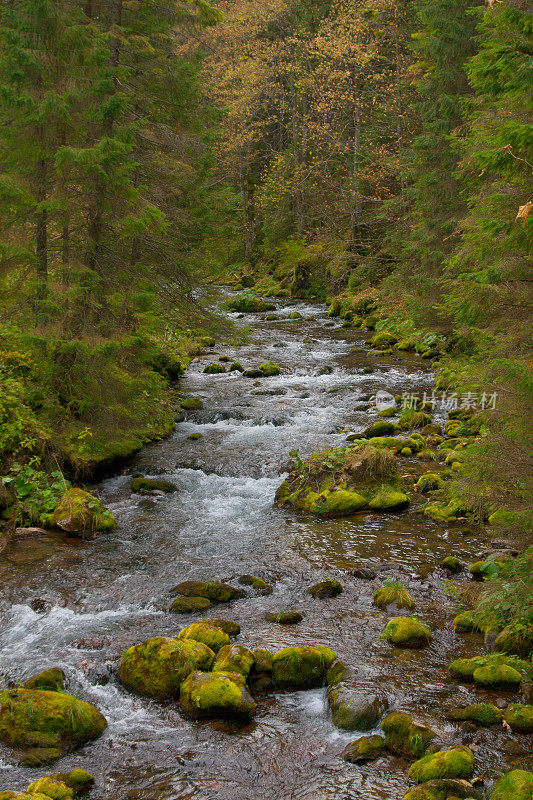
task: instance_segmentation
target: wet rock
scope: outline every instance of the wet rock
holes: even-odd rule
[[[252,586],[259,595],[267,596],[273,593],[273,587],[261,578],[249,575],[242,575],[238,578],[238,582],[242,585],[247,585]]]
[[[133,477],[130,483],[130,487],[133,492],[138,493],[144,491],[150,492],[153,491],[160,491],[166,493],[173,493],[178,491],[178,487],[172,482],[162,479],[150,479],[142,477]]]
[[[351,671],[343,661],[336,659],[327,671],[325,681],[328,686],[331,686],[346,680],[350,677]]]
[[[349,743],[341,753],[341,758],[351,763],[360,763],[365,761],[374,760],[380,756],[384,749],[384,739],[378,735],[364,736],[353,742]]]
[[[426,624],[421,622],[414,617],[396,617],[389,621],[382,635],[390,644],[400,647],[415,648],[421,648],[430,644],[432,640],[432,635],[430,629]]]
[[[474,755],[470,748],[461,745],[453,748],[426,755],[412,765],[408,773],[408,777],[417,783],[423,783],[440,778],[469,778],[474,772]]]
[[[446,556],[443,560],[440,565],[444,569],[445,569],[454,574],[458,574],[463,570],[465,565],[457,557],[451,556]]]
[[[508,772],[497,780],[494,785],[490,796],[490,800],[530,800],[533,795],[533,773],[525,770],[516,769]]]
[[[123,654],[118,671],[118,677],[124,686],[134,692],[160,700],[169,699],[178,695],[180,685],[190,673],[198,669],[210,670],[215,657],[214,652],[203,643],[190,639],[186,640],[168,639],[161,637],[155,637],[139,645],[132,646]]]
[[[418,758],[423,755],[432,741],[435,737],[435,732],[428,726],[417,722],[407,714],[402,712],[394,712],[386,716],[380,725],[385,735],[385,745],[390,751],[402,756]]]
[[[381,331],[373,336],[370,341],[374,347],[389,347],[392,345],[396,344],[398,340],[397,337],[390,333],[385,331]]]
[[[468,610],[458,613],[452,623],[455,631],[459,633],[474,632],[481,632],[481,631],[478,625],[474,620],[473,616],[474,614],[473,610]]]
[[[199,340],[200,344],[204,347],[211,347],[215,345],[216,341],[214,337],[207,335],[206,336],[202,336]]]
[[[244,372],[244,368],[241,364],[240,362],[234,361],[236,362],[232,362],[229,368],[229,372],[236,372],[242,373]]]
[[[51,603],[42,598],[35,598],[30,601],[30,605],[31,609],[37,613],[43,613],[51,608]]]
[[[204,437],[203,436],[201,433],[192,433],[186,438],[191,441],[195,441],[199,440]]]
[[[361,438],[368,438],[387,436],[394,434],[396,427],[394,423],[379,420],[367,428],[361,435]]]
[[[72,800],[74,793],[72,788],[68,786],[62,781],[57,780],[49,776],[46,776],[31,783],[28,788],[25,795],[20,795],[17,797],[32,797],[38,799],[44,798],[52,800]]]
[[[212,605],[209,599],[202,597],[194,597],[180,596],[175,599],[170,607],[169,611],[173,613],[187,614],[204,611]]]
[[[209,374],[219,374],[226,373],[226,368],[223,364],[219,363],[212,363],[205,366],[202,373]]]
[[[181,685],[180,694],[180,706],[185,714],[195,717],[237,717],[250,718],[255,714],[256,704],[241,679],[243,677],[235,673],[229,675],[214,673],[192,672]]]
[[[341,682],[329,687],[327,691],[327,698],[332,714],[332,721],[336,727],[346,730],[366,731],[374,727],[388,707],[388,700],[381,694],[361,689],[350,683]]]
[[[58,668],[50,668],[36,675],[24,682],[23,687],[27,689],[36,689],[52,691],[59,691],[63,690],[64,686],[65,675],[62,669]]]
[[[430,473],[428,472],[421,476],[418,481],[416,485],[419,491],[424,493],[430,491],[436,490],[442,488],[444,482],[440,475],[436,473]]]
[[[264,374],[261,369],[257,368],[253,368],[244,371],[243,374],[244,377],[253,379],[260,378],[264,377]]]
[[[518,689],[521,682],[521,674],[511,666],[492,664],[476,669],[473,674],[474,682],[479,686],[490,689]]]
[[[261,673],[272,673],[274,656],[270,651],[260,648],[252,650],[254,657],[254,671]]]
[[[262,374],[266,377],[271,377],[280,375],[281,370],[278,364],[272,362],[268,362],[260,365],[259,369],[261,370]]]
[[[351,573],[354,577],[364,580],[372,580],[377,577],[377,573],[372,569],[365,567],[359,567],[352,570]]]
[[[328,365],[326,365],[317,370],[316,374],[319,376],[325,375],[329,375],[333,374],[334,370],[332,366]]]
[[[227,306],[228,310],[235,312],[250,313],[260,313],[268,311],[275,311],[276,307],[273,303],[268,303],[261,298],[246,293],[228,301]]]
[[[292,625],[300,623],[303,619],[303,615],[298,612],[292,611],[287,612],[269,612],[265,613],[265,619],[269,622],[285,625]]]
[[[332,579],[326,579],[321,581],[307,589],[307,593],[311,594],[314,597],[323,599],[335,597],[343,592],[343,588],[339,581]]]
[[[222,647],[216,657],[213,666],[213,672],[232,673],[240,673],[246,680],[255,662],[255,658],[253,652],[241,645],[237,644],[231,644]]]
[[[505,714],[505,720],[512,730],[519,733],[533,733],[533,705],[512,704],[507,707]]]
[[[194,397],[189,397],[183,399],[180,404],[180,407],[185,410],[199,410],[203,409],[203,402],[200,398]]]
[[[314,647],[287,647],[282,649],[275,654],[273,660],[273,679],[276,686],[285,689],[305,689],[318,687],[324,684],[326,674],[331,665],[336,658],[336,654],[327,647],[318,646]]]
[[[414,609],[414,600],[407,590],[400,584],[392,582],[376,590],[373,595],[373,604],[382,610],[386,609],[389,605],[394,604],[400,608]]]
[[[406,494],[392,487],[381,486],[369,502],[369,506],[372,510],[385,511],[399,510],[405,508],[409,503],[409,499]]]
[[[495,639],[495,649],[506,654],[516,655],[527,660],[533,651],[533,625],[526,626],[524,625],[509,625],[502,630]]]
[[[405,800],[449,800],[460,800],[463,798],[466,800],[479,800],[483,795],[482,791],[465,780],[457,779],[436,779],[408,790],[405,795]]]
[[[321,516],[339,516],[351,514],[364,508],[366,504],[365,498],[358,493],[344,490],[326,491],[316,498],[310,510]]]
[[[503,717],[501,710],[491,703],[479,703],[463,707],[453,707],[448,713],[448,718],[454,721],[470,721],[482,726],[488,726],[501,724]]]
[[[82,769],[76,768],[67,773],[56,773],[46,776],[45,777],[51,780],[61,782],[73,790],[74,795],[85,793],[94,785],[94,777],[88,772]]]
[[[191,625],[181,630],[178,635],[178,641],[184,641],[191,640],[202,643],[216,653],[223,647],[230,644],[229,635],[224,632],[220,627],[213,625],[208,621],[202,621]]]
[[[50,533],[51,532],[39,527],[20,527],[15,529],[15,535],[17,539],[31,539],[46,538],[50,537]]]
[[[112,512],[101,503],[94,495],[77,488],[71,488],[64,493],[53,514],[53,523],[66,532],[78,534],[90,534],[99,531],[111,530],[117,526]]]
[[[516,657],[497,653],[469,658],[456,659],[449,664],[448,668],[453,677],[464,680],[474,680],[474,674],[478,669],[490,666],[507,666],[513,669],[519,675],[521,670],[528,672],[530,668],[529,663]]]
[[[75,748],[100,736],[107,726],[107,722],[103,715],[93,706],[63,692],[38,690],[21,688],[0,692],[0,741],[10,747],[19,751],[26,751],[21,760],[27,765],[49,763]]]
[[[223,619],[215,618],[208,621],[210,625],[217,627],[224,631],[228,636],[232,637],[238,636],[241,630],[241,628],[239,624],[233,621]]]
[[[236,588],[224,583],[213,581],[186,581],[177,585],[171,590],[171,594],[183,595],[190,597],[203,597],[208,599],[213,603],[224,603],[244,597],[247,594],[242,590]]]

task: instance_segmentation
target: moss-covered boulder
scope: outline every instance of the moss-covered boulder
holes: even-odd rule
[[[456,615],[453,621],[453,627],[456,632],[460,633],[477,632],[481,632],[479,626],[476,621],[475,623],[473,610],[466,610]]]
[[[408,790],[403,798],[406,800],[462,800],[481,800],[483,793],[479,788],[475,787],[468,781],[461,779],[436,779],[414,787]]]
[[[173,602],[169,610],[174,613],[186,614],[200,612],[205,610],[211,606],[211,601],[206,598],[200,597],[196,597],[178,596]]]
[[[441,523],[455,522],[468,511],[460,501],[452,500],[447,503],[441,502],[428,503],[424,508],[424,514],[431,518],[434,522]]]
[[[405,493],[393,487],[387,486],[381,486],[370,500],[368,505],[372,510],[381,511],[389,511],[400,510],[409,505],[409,498]]]
[[[344,591],[342,585],[339,581],[332,579],[325,579],[315,584],[307,589],[307,592],[314,597],[323,599],[335,597]]]
[[[313,501],[310,505],[308,510],[321,516],[327,516],[331,517],[340,516],[345,516],[361,510],[367,505],[364,497],[358,493],[340,489],[333,491],[326,490],[315,498],[309,496]]]
[[[252,651],[254,658],[254,662],[253,671],[258,672],[272,673],[274,656],[271,652],[263,648],[257,648]]]
[[[371,344],[375,347],[389,347],[396,344],[398,340],[396,336],[390,333],[385,331],[381,331],[373,336],[371,339]]]
[[[238,578],[238,582],[242,585],[250,585],[259,595],[266,596],[273,593],[273,586],[264,580],[258,577],[250,575],[242,575]]]
[[[134,692],[160,700],[169,699],[178,695],[180,685],[190,673],[198,669],[207,670],[211,668],[215,655],[213,651],[203,643],[192,639],[180,640],[155,637],[138,645],[131,646],[123,655],[118,671],[118,677],[123,685]]]
[[[369,736],[364,736],[348,744],[341,753],[341,758],[351,763],[359,763],[376,759],[381,755],[384,749],[384,738],[378,735],[373,735]]]
[[[327,647],[319,646],[311,647],[287,647],[280,650],[273,657],[273,679],[277,687],[284,689],[306,689],[313,688],[323,685],[327,671],[336,658],[336,654]]]
[[[220,363],[210,363],[203,368],[203,373],[208,374],[219,374],[226,373],[226,368],[224,364]]]
[[[332,664],[328,670],[325,677],[325,681],[328,686],[331,686],[346,680],[350,677],[351,671],[347,665],[343,661],[336,659]]]
[[[529,658],[533,652],[533,624],[514,624],[506,627],[500,632],[495,641],[495,649],[506,654],[513,654],[525,659]]]
[[[379,420],[364,430],[360,437],[368,439],[376,437],[386,437],[394,434],[396,427],[394,423]]]
[[[224,619],[216,618],[208,620],[208,623],[213,626],[218,627],[231,637],[235,637],[240,633],[241,629],[240,625],[234,621]]]
[[[522,678],[521,673],[514,668],[504,664],[492,664],[476,669],[473,674],[473,680],[479,686],[489,689],[506,689],[510,690],[519,688],[521,683]]]
[[[0,741],[10,747],[20,751],[27,751],[29,761],[20,760],[28,765],[49,763],[78,746],[95,739],[100,736],[107,726],[107,720],[95,707],[68,694],[61,692],[20,688],[0,692]]]
[[[442,568],[447,570],[452,573],[457,574],[463,570],[465,565],[457,557],[453,556],[446,556],[442,561],[440,565]]]
[[[332,722],[336,727],[346,730],[366,731],[374,727],[388,707],[388,702],[385,696],[379,693],[363,690],[350,683],[340,682],[330,686],[327,691],[327,697],[332,715]]]
[[[202,336],[199,340],[200,344],[204,347],[211,347],[215,345],[216,341],[214,337],[207,335],[206,336]]]
[[[181,685],[180,694],[180,706],[184,713],[194,717],[239,717],[250,718],[255,714],[256,704],[242,680],[242,675],[235,673],[226,674],[216,673],[192,672]]]
[[[453,748],[426,755],[412,765],[408,773],[408,777],[417,783],[423,783],[440,778],[469,778],[474,772],[474,754],[467,746],[457,746]]]
[[[72,800],[74,793],[73,789],[63,782],[48,776],[45,776],[33,782],[28,786],[27,795],[42,795],[53,800]]]
[[[432,635],[428,626],[414,617],[397,617],[390,620],[381,636],[386,639],[389,643],[398,647],[415,648],[421,648],[430,644],[432,640]]]
[[[470,681],[474,680],[474,674],[478,669],[490,666],[509,666],[519,674],[523,671],[529,673],[531,669],[531,665],[527,662],[514,656],[510,656],[499,653],[491,654],[469,658],[456,659],[449,664],[448,668],[453,677],[464,680]]]
[[[80,768],[76,768],[67,773],[56,773],[46,776],[51,779],[62,782],[73,789],[75,795],[82,794],[88,791],[94,784],[95,780],[92,774]]]
[[[23,683],[23,687],[27,689],[38,689],[52,691],[59,691],[63,690],[64,686],[65,675],[62,669],[58,668],[50,668],[32,677]]]
[[[269,377],[276,376],[280,375],[281,369],[278,364],[271,362],[261,364],[259,368],[265,377]]]
[[[70,488],[64,493],[53,514],[53,524],[69,533],[82,534],[89,534],[100,531],[110,530],[116,527],[115,519],[111,511],[102,504],[99,499],[87,492],[78,488]]]
[[[471,564],[468,569],[469,572],[475,580],[481,581],[495,577],[499,572],[503,562],[498,560],[486,559],[488,560],[480,560]]]
[[[253,652],[241,645],[238,644],[224,645],[219,651],[213,665],[213,672],[232,673],[240,673],[246,680],[255,662],[255,658]]]
[[[448,713],[448,718],[454,721],[469,721],[484,727],[501,724],[503,718],[503,714],[501,710],[491,703],[478,703],[463,707],[455,707],[450,709]]]
[[[417,722],[407,714],[402,712],[394,712],[387,715],[380,725],[385,735],[385,745],[387,749],[399,755],[411,758],[418,758],[422,756],[435,736],[435,732],[428,726]]]
[[[392,582],[376,590],[373,595],[373,604],[382,610],[386,609],[389,605],[394,604],[398,607],[402,608],[413,609],[415,604],[413,599],[409,592],[400,584]]]
[[[203,401],[199,398],[191,396],[183,399],[180,404],[180,407],[184,410],[199,410],[203,409]]]
[[[265,618],[267,622],[275,623],[283,625],[292,625],[299,624],[303,620],[303,616],[301,613],[294,611],[288,611],[286,612],[283,611],[279,612],[265,612]]]
[[[214,603],[224,603],[244,597],[246,594],[243,590],[233,587],[227,584],[214,581],[186,581],[177,585],[171,590],[171,594],[176,595],[181,595],[189,597],[202,597],[207,599]]]
[[[490,800],[530,800],[533,796],[533,772],[517,769],[508,772],[497,780],[494,785],[490,796]]]
[[[442,488],[444,482],[440,475],[436,473],[432,473],[428,472],[421,476],[418,481],[416,485],[419,491],[424,493],[425,492],[436,490]]]
[[[242,373],[244,372],[244,368],[240,362],[234,361],[236,362],[232,362],[229,368],[229,372],[237,372]]]
[[[131,490],[136,493],[143,492],[160,491],[166,493],[173,493],[178,491],[178,487],[172,482],[162,479],[150,479],[140,476],[132,478],[130,485]]]
[[[431,423],[431,416],[426,411],[416,410],[413,408],[407,408],[402,411],[398,424],[401,430],[412,430],[424,428]]]
[[[202,621],[190,625],[179,632],[178,637],[178,641],[187,641],[192,640],[203,644],[216,653],[223,647],[230,644],[230,639],[228,634],[223,631],[220,627],[213,625],[208,621]]]
[[[227,306],[228,310],[235,312],[246,313],[260,313],[268,311],[273,311],[277,308],[274,304],[268,303],[261,298],[248,293],[244,293],[228,301]]]
[[[510,704],[505,711],[505,720],[512,730],[519,733],[533,733],[533,705],[515,704]]]

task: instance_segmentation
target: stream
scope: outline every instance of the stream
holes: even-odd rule
[[[342,445],[348,432],[360,432],[377,418],[377,408],[360,400],[383,389],[394,394],[430,392],[434,381],[431,364],[412,354],[377,355],[368,347],[368,333],[341,327],[341,321],[329,319],[324,306],[276,300],[278,320],[266,321],[266,315],[230,315],[246,344],[215,347],[198,358],[177,385],[180,394],[201,397],[205,408],[187,413],[169,439],[145,447],[122,474],[105,480],[94,488],[116,516],[119,528],[88,543],[56,535],[34,541],[21,541],[1,563],[0,673],[19,681],[53,665],[64,668],[69,692],[98,706],[110,724],[101,739],[61,759],[56,766],[33,770],[14,765],[9,749],[0,747],[0,789],[23,790],[31,780],[55,770],[88,769],[97,778],[90,800],[397,800],[405,793],[407,761],[389,755],[364,765],[349,764],[338,757],[344,746],[361,734],[339,731],[331,722],[324,689],[261,696],[253,723],[184,720],[175,703],[159,703],[127,693],[114,678],[120,655],[127,647],[156,635],[174,636],[198,616],[169,614],[171,586],[188,579],[235,581],[243,572],[261,577],[274,585],[272,596],[258,596],[247,586],[247,598],[208,609],[203,618],[225,617],[241,624],[240,644],[276,650],[289,644],[324,644],[358,672],[360,686],[382,687],[392,707],[407,711],[439,730],[446,744],[468,743],[476,754],[476,773],[491,777],[524,758],[528,740],[499,728],[467,730],[445,720],[446,707],[484,699],[484,692],[451,681],[445,668],[451,659],[483,652],[482,636],[454,634],[451,622],[458,603],[444,590],[438,565],[447,554],[473,561],[487,546],[486,535],[459,524],[441,528],[417,512],[417,504],[398,514],[358,514],[345,519],[321,520],[304,513],[274,509],[273,500],[294,448],[304,457],[317,448]],[[422,650],[396,650],[378,636],[392,615],[372,606],[372,593],[388,577],[403,581],[415,599],[417,615],[434,628],[433,644]],[[281,365],[281,376],[252,380],[236,372],[208,376],[201,370],[222,355],[238,360],[246,369],[271,360]],[[129,483],[135,470],[150,477],[163,476],[178,485],[178,493],[151,497],[131,493]],[[305,589],[325,576],[340,579],[345,591],[331,600],[313,599]],[[302,623],[290,627],[265,622],[265,611],[296,610],[305,615]],[[436,466],[405,457],[401,470],[418,474]],[[379,577],[362,581],[350,574],[356,566],[372,567]],[[203,436],[194,442],[187,437],[195,432]],[[492,700],[507,695],[491,692]],[[302,318],[288,318],[296,310]]]

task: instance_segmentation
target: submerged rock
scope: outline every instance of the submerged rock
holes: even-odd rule
[[[215,657],[214,652],[206,645],[193,639],[183,640],[155,637],[138,645],[132,646],[123,654],[118,672],[119,679],[125,687],[139,694],[163,700],[177,696],[181,684],[190,673],[198,669],[210,670]]]
[[[173,613],[178,613],[185,614],[199,612],[205,610],[211,606],[211,602],[207,598],[201,597],[196,597],[178,596],[173,602],[169,610]]]
[[[292,611],[287,612],[266,612],[265,617],[266,621],[285,625],[292,625],[300,623],[303,619],[303,615],[298,612]]]
[[[501,724],[503,717],[502,711],[494,705],[490,703],[479,703],[463,707],[455,707],[451,709],[448,714],[448,718],[454,721],[469,721],[482,726],[488,726]]]
[[[389,621],[382,635],[389,643],[399,647],[416,648],[421,648],[430,644],[432,640],[432,635],[428,626],[414,617],[396,617]]]
[[[240,634],[241,628],[239,624],[233,621],[217,618],[208,620],[209,624],[213,626],[217,627],[224,631],[229,636],[236,636]]]
[[[84,534],[90,534],[99,531],[111,530],[116,527],[115,519],[111,511],[102,504],[99,499],[87,492],[77,488],[71,488],[64,493],[53,514],[53,524],[69,533]]]
[[[213,603],[224,603],[247,596],[244,591],[231,586],[227,584],[214,581],[186,581],[177,585],[171,590],[171,594],[192,597],[205,597]]]
[[[376,759],[381,755],[384,749],[384,739],[378,735],[364,736],[348,744],[342,752],[341,757],[346,761],[353,763],[358,763]]]
[[[65,675],[62,669],[58,668],[50,668],[32,677],[23,683],[23,687],[27,689],[38,689],[52,691],[59,691],[63,690],[64,686]]]
[[[191,640],[202,643],[216,653],[223,647],[230,644],[230,639],[228,634],[223,631],[220,627],[213,625],[208,621],[201,621],[203,622],[194,623],[180,631],[178,635],[178,641]]]
[[[469,778],[474,772],[474,756],[471,750],[465,746],[458,746],[453,748],[426,755],[412,765],[408,773],[408,777],[417,783],[423,783],[440,778]]]
[[[343,588],[339,581],[332,579],[326,579],[321,581],[307,589],[307,592],[316,598],[326,599],[334,597],[343,592]]]
[[[172,482],[162,479],[150,479],[139,476],[132,478],[130,484],[131,490],[136,493],[144,491],[160,491],[166,493],[173,493],[178,491],[178,487]]]
[[[533,772],[517,769],[508,772],[497,780],[494,785],[490,796],[490,800],[530,800],[533,795]]]
[[[533,705],[515,704],[510,704],[505,711],[505,720],[512,730],[519,733],[533,733]]]
[[[383,610],[389,605],[394,604],[399,608],[403,607],[409,609],[414,609],[414,601],[412,597],[402,585],[392,583],[382,587],[374,592],[373,599],[373,604]]]
[[[352,684],[340,682],[329,687],[327,691],[327,698],[332,714],[332,721],[335,726],[347,730],[353,730],[366,731],[375,726],[388,706],[388,700],[381,694],[361,689]]]
[[[323,685],[327,671],[336,658],[336,654],[327,647],[317,646],[315,647],[287,647],[282,649],[275,654],[273,660],[273,679],[276,686],[285,689],[305,689],[318,687]]]
[[[271,585],[261,578],[249,575],[243,575],[238,578],[238,582],[243,585],[248,585],[252,587],[259,595],[267,596],[273,593],[273,588]]]
[[[219,717],[234,716],[248,718],[254,716],[256,709],[256,704],[242,680],[242,675],[235,673],[231,675],[227,674],[198,672],[192,672],[181,685],[180,694],[180,706],[185,713],[191,716],[198,716]]]
[[[435,732],[428,726],[417,722],[407,714],[402,712],[394,712],[386,716],[380,725],[385,735],[385,745],[390,751],[402,756],[419,758],[423,755],[431,742],[435,737]]]

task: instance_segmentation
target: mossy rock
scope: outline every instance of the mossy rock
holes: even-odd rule
[[[216,341],[214,337],[206,335],[207,336],[202,336],[199,340],[200,344],[204,347],[211,347],[215,345]]]
[[[290,312],[287,316],[287,318],[293,320],[302,318],[302,316],[299,312],[293,311],[295,312]]]
[[[180,596],[174,600],[169,610],[173,613],[188,614],[204,611],[212,605],[210,601],[206,598],[200,597],[194,597]]]
[[[390,511],[402,509],[409,505],[409,500],[408,496],[394,487],[386,486],[381,486],[369,502],[369,506],[372,510],[379,511]]]
[[[529,624],[528,625],[517,624],[513,625],[509,625],[502,630],[496,638],[495,643],[495,650],[508,654],[513,654],[525,659],[529,658],[533,651],[533,625]]]
[[[327,698],[332,714],[332,722],[336,727],[346,730],[366,731],[374,727],[388,707],[388,701],[383,695],[358,688],[350,683],[340,682],[330,686],[327,691]]]
[[[263,648],[257,648],[252,651],[254,658],[254,664],[253,671],[260,673],[272,673],[274,656],[271,652]]]
[[[225,673],[236,672],[241,674],[246,680],[255,662],[255,658],[253,652],[241,645],[237,644],[230,644],[222,647],[219,651],[213,665],[213,672],[221,672]]]
[[[366,505],[366,500],[359,493],[338,489],[340,490],[322,492],[313,502],[310,506],[309,510],[313,513],[326,517],[345,516],[363,509]]]
[[[396,344],[398,340],[397,337],[390,333],[385,331],[383,331],[374,335],[371,339],[371,344],[375,347],[389,347]]]
[[[134,692],[160,700],[170,699],[178,695],[181,682],[192,672],[198,669],[210,669],[215,657],[214,652],[206,645],[193,639],[181,640],[155,637],[138,645],[131,646],[123,655],[118,671],[118,677],[124,686]]]
[[[454,501],[450,501],[449,503],[439,502],[430,503],[424,507],[424,514],[428,516],[435,522],[440,523],[454,522],[463,514],[463,510],[460,504]]]
[[[180,691],[180,706],[185,714],[195,717],[239,717],[250,718],[255,714],[256,704],[245,686],[241,681],[242,676],[216,673],[192,672],[182,684]]]
[[[424,492],[433,491],[439,489],[444,485],[444,481],[442,480],[441,476],[436,473],[426,473],[420,477],[416,485],[420,492]]]
[[[202,643],[216,653],[223,647],[230,644],[230,636],[217,626],[212,625],[207,621],[194,623],[180,631],[178,635],[178,641],[185,641],[191,640]]]
[[[32,782],[28,787],[27,792],[28,795],[42,795],[53,800],[72,800],[74,793],[72,787],[67,786],[64,782],[56,780],[50,777],[46,776],[36,781]]]
[[[408,772],[408,777],[417,783],[423,783],[440,778],[469,778],[474,772],[474,754],[467,746],[457,746],[450,749],[426,755],[412,765]]]
[[[76,768],[67,773],[57,773],[46,776],[51,779],[60,781],[73,789],[75,795],[87,792],[94,784],[95,780],[92,774],[80,768]]]
[[[455,631],[459,633],[476,632],[482,632],[478,625],[474,620],[474,612],[471,610],[467,610],[457,614],[453,621],[453,627]]]
[[[378,588],[373,595],[373,604],[383,610],[389,605],[394,604],[401,608],[413,609],[415,604],[413,598],[406,589],[398,585],[391,585]]]
[[[234,621],[216,618],[208,620],[208,623],[213,626],[217,627],[224,631],[229,636],[234,637],[240,634],[241,628],[239,624]]]
[[[476,684],[485,688],[494,689],[515,689],[519,688],[521,681],[521,674],[511,666],[493,664],[476,669],[473,674],[473,679]]]
[[[501,561],[493,561],[489,559],[477,561],[471,564],[468,569],[469,572],[475,580],[483,581],[483,580],[495,577],[499,572],[503,564]]]
[[[408,790],[404,796],[405,800],[462,800],[480,800],[483,791],[475,787],[468,781],[461,779],[436,779],[415,787]]]
[[[362,326],[370,330],[375,330],[376,325],[380,318],[374,315],[369,315],[363,319]]]
[[[432,635],[428,626],[414,617],[397,617],[390,620],[381,636],[391,644],[398,647],[415,648],[421,648],[430,644],[432,640]]]
[[[397,412],[395,407],[391,407],[380,410],[377,415],[381,418],[385,419],[390,418],[396,415]]]
[[[243,372],[243,376],[247,378],[254,379],[261,378],[265,377],[263,371],[258,368],[250,368],[252,369],[248,369]]]
[[[346,680],[351,676],[351,672],[347,665],[343,661],[336,659],[332,664],[328,670],[325,677],[325,681],[328,686],[334,685]]]
[[[69,533],[82,534],[110,530],[116,528],[116,522],[112,512],[101,503],[99,499],[87,492],[78,488],[70,488],[63,495],[55,509],[52,518],[53,524]]]
[[[407,447],[404,447],[400,452],[401,455],[405,457],[413,456],[411,455],[413,454],[411,448]]]
[[[277,687],[284,689],[306,689],[318,687],[324,684],[326,674],[337,655],[327,647],[318,646],[308,647],[287,647],[280,650],[273,657],[273,678]]]
[[[23,683],[23,687],[27,689],[38,689],[52,691],[62,691],[64,687],[65,674],[61,668],[50,668],[32,677]]]
[[[505,711],[505,720],[512,730],[519,733],[533,733],[533,705],[517,704],[510,704]]]
[[[266,596],[273,593],[273,587],[263,579],[250,575],[243,575],[238,578],[238,582],[243,585],[250,585],[259,595]]]
[[[278,315],[273,313],[268,313],[265,319],[268,321],[275,321],[279,319]]]
[[[516,657],[498,653],[470,658],[463,658],[454,660],[449,664],[448,668],[453,677],[465,680],[472,680],[476,670],[490,666],[509,666],[519,673],[522,671],[529,673],[532,665],[527,662]]]
[[[180,404],[180,407],[185,410],[199,410],[203,409],[203,402],[200,398],[194,397],[189,397],[182,400]]]
[[[187,438],[188,440],[193,441],[197,441],[203,438],[203,435],[200,433],[191,433]]]
[[[284,625],[292,625],[300,623],[303,619],[303,615],[298,612],[293,611],[285,612],[266,612],[265,617],[266,621]]]
[[[226,368],[223,364],[219,363],[210,363],[204,367],[203,372],[205,374],[219,374],[226,373]]]
[[[228,310],[235,312],[248,313],[260,313],[268,311],[273,311],[277,308],[274,304],[266,302],[259,297],[248,294],[244,294],[228,301],[227,306]]]
[[[517,769],[508,772],[497,780],[494,785],[490,796],[490,800],[530,800],[533,796],[533,772]]]
[[[0,692],[0,741],[16,750],[28,750],[35,760],[41,764],[50,762],[78,746],[95,739],[100,736],[107,726],[106,718],[93,706],[72,696],[62,692],[20,688]]]
[[[404,338],[397,343],[396,348],[401,351],[409,352],[415,350],[415,340],[408,338]]]
[[[443,568],[455,574],[460,573],[464,568],[464,563],[460,561],[461,560],[454,556],[448,556],[443,559],[440,565]]]
[[[332,579],[325,579],[315,584],[307,589],[307,593],[314,597],[323,599],[335,597],[344,591],[342,585],[339,581]]]
[[[227,584],[214,581],[186,581],[177,585],[171,590],[171,594],[183,595],[190,597],[203,597],[209,600],[213,603],[225,603],[245,596],[245,592]]]
[[[384,747],[384,739],[378,735],[372,735],[370,736],[364,736],[348,744],[344,749],[341,754],[342,759],[351,763],[359,763],[376,759],[383,753]]]
[[[376,437],[386,437],[394,434],[396,427],[393,423],[387,422],[383,420],[379,420],[365,429],[365,431],[361,434],[361,438],[370,439]]]
[[[234,361],[236,362],[232,362],[229,368],[229,372],[234,372],[236,371],[242,373],[244,372],[244,368],[241,364],[240,362]]]
[[[402,712],[393,712],[385,717],[381,724],[381,728],[385,735],[385,746],[392,752],[402,756],[418,758],[424,754],[431,742],[435,737],[435,733],[430,727],[417,722],[407,714]]]
[[[265,377],[269,377],[276,376],[280,375],[281,369],[278,364],[271,362],[261,364],[259,368]]]
[[[501,724],[503,717],[502,711],[494,705],[490,703],[478,703],[463,707],[453,707],[448,713],[449,720],[458,721],[469,721],[484,727]]]
[[[150,479],[142,477],[135,477],[131,479],[130,486],[131,490],[136,493],[144,491],[160,491],[166,493],[174,493],[178,491],[178,487],[172,482],[162,479]]]
[[[401,430],[412,430],[424,428],[431,423],[431,415],[424,411],[419,411],[409,408],[404,410],[400,416],[398,424]]]

